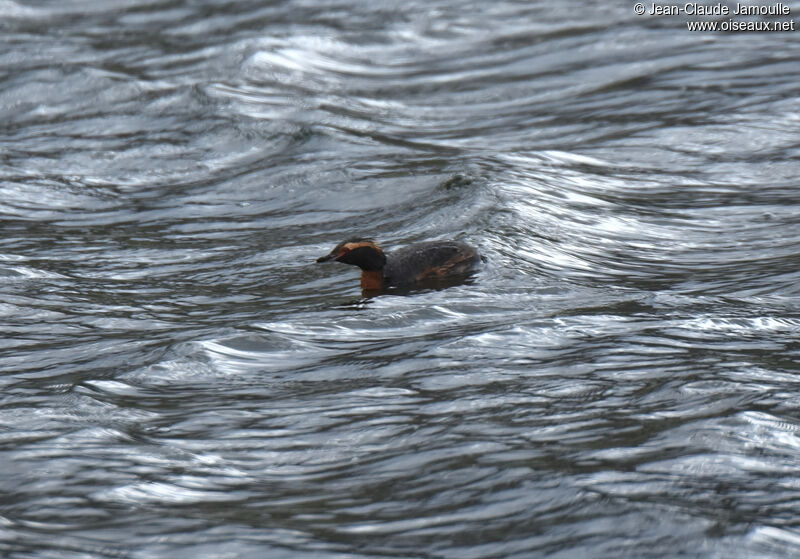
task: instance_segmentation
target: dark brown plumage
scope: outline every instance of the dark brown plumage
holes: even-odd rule
[[[413,244],[387,254],[371,239],[355,238],[340,243],[328,255],[318,258],[317,263],[332,260],[357,266],[362,269],[361,285],[364,290],[377,290],[391,286],[406,286],[465,275],[469,273],[479,259],[478,251],[464,243],[453,241],[433,241]]]

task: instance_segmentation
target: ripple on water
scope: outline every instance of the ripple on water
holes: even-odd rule
[[[279,3],[122,1],[28,7],[0,0],[7,51],[2,53],[0,193],[2,302],[0,459],[3,466],[0,554],[16,557],[87,556],[453,557],[788,556],[797,555],[797,327],[798,276],[796,43],[776,34],[694,34],[678,31],[679,20],[638,18],[625,6],[504,2],[335,3],[294,0]],[[373,235],[389,249],[425,239],[459,238],[477,246],[486,260],[471,282],[446,289],[362,298],[354,268],[312,264],[336,243],[354,235]]]

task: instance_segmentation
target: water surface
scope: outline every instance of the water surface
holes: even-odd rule
[[[21,3],[3,0],[0,27],[6,47],[0,54],[0,312],[4,343],[0,351],[0,554],[9,558],[150,557],[787,557],[800,553],[798,302],[800,296],[799,85],[800,40],[792,33],[689,33],[682,18],[636,17],[630,5],[598,6],[590,2],[324,2],[98,1]],[[473,281],[449,288],[362,298],[354,268],[313,264],[339,241],[355,235],[372,235],[390,249],[423,239],[456,238],[477,246],[486,260]]]

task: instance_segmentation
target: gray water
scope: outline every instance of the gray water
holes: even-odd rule
[[[42,2],[0,1],[0,329],[0,556],[12,558],[190,558],[777,557],[800,556],[800,184],[800,33],[691,33],[682,17],[636,16],[631,3],[384,1],[180,2],[169,0]],[[455,238],[477,246],[486,260],[471,281],[448,288],[362,297],[354,267],[313,263],[340,241],[356,235],[373,236],[389,249],[422,240]]]

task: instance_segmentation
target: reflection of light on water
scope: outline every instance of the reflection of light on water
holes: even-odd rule
[[[31,8],[0,0],[4,36],[13,47],[2,54],[0,192],[0,317],[0,444],[3,550],[11,555],[154,556],[442,556],[797,556],[800,543],[790,524],[798,494],[797,255],[797,41],[775,45],[776,35],[699,36],[631,14],[631,9],[588,2],[372,2],[293,0],[278,3],[86,1]],[[313,265],[337,242],[354,235],[373,235],[389,250],[417,241],[456,238],[477,246],[485,259],[471,281],[441,289],[397,290],[362,299],[355,269]]]

